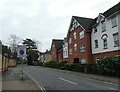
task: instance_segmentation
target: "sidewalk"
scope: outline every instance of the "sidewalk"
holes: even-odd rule
[[[39,90],[40,92],[40,88],[37,86],[38,85],[34,83],[28,76],[24,74],[25,76],[24,75],[24,80],[22,80],[20,76],[21,72],[21,69],[16,67],[14,68],[9,68],[8,71],[7,70],[4,74],[3,72],[2,83],[2,90]]]

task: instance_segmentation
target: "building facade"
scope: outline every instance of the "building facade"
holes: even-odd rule
[[[63,45],[63,59],[64,61],[68,61],[68,42],[66,38],[64,38]]]
[[[73,16],[71,20],[70,26],[68,32],[67,36],[68,42],[68,60],[69,62],[84,63],[90,63],[91,61],[91,46],[90,37],[91,39],[90,30],[88,28],[90,24],[93,19],[89,18],[80,17],[76,16]]]
[[[59,53],[61,53],[60,51],[63,47],[62,47],[63,46],[63,40],[60,40],[60,39],[54,39],[52,40],[52,44],[51,44],[51,54],[52,54],[52,59],[53,61],[60,61],[61,59]],[[62,58],[63,58],[63,55]],[[64,53],[62,52],[62,53]]]
[[[119,43],[120,39],[120,3],[118,3],[118,4],[114,6],[105,12],[104,13],[100,13],[97,18],[95,18],[92,25],[91,26],[91,31],[92,29],[91,35],[92,51],[92,55],[93,61],[95,61],[101,58],[106,57],[115,56],[119,56],[120,54],[120,50],[119,45],[120,47],[120,41]]]
[[[62,47],[58,41],[54,40],[52,42],[51,49],[52,55],[52,59],[56,61],[56,60],[59,61],[62,55],[61,54],[58,55],[59,52],[60,54],[60,50],[63,52],[63,59],[64,61],[81,63],[82,64],[95,62],[97,60],[104,57],[119,56],[120,56],[120,1],[119,3],[109,9],[103,13],[101,13],[94,19],[82,17],[74,16],[72,16],[70,24],[68,31],[67,36],[61,44],[63,44]],[[60,46],[59,50],[58,48]],[[58,43],[59,45],[58,47]]]
[[[51,51],[49,51],[47,50],[44,55],[44,62],[48,62],[52,60],[52,58]]]

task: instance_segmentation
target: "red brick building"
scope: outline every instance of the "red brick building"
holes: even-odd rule
[[[88,28],[90,24],[93,19],[89,18],[80,17],[74,16],[73,15],[71,21],[67,36],[68,44],[68,61],[71,62],[76,62],[85,63],[89,63],[93,60],[91,60],[92,55],[91,50],[91,34],[89,29]]]
[[[52,42],[51,46],[52,60],[55,61],[59,61],[63,60],[63,49],[62,51],[63,40],[55,39],[53,39]]]

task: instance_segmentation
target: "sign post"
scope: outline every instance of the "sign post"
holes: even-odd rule
[[[22,65],[22,74],[20,75],[22,78],[23,81],[23,75],[24,77],[23,71],[23,59],[27,58],[26,57],[26,46],[24,45],[18,45],[18,48],[17,57],[20,57],[22,60],[21,59]]]

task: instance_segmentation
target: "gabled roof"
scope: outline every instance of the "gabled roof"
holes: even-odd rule
[[[74,19],[84,28],[86,32],[90,32],[90,30],[88,30],[89,25],[90,25],[93,20],[92,18],[88,18],[75,16],[72,16],[71,22],[70,25],[68,32],[69,35],[70,31],[70,28],[71,30],[72,23]]]
[[[105,18],[108,17],[113,14],[120,10],[120,1],[119,3],[115,5],[103,13],[101,13]],[[94,23],[95,25],[98,17],[96,17],[91,24],[90,27],[94,25]]]
[[[86,31],[89,31],[88,28],[93,19],[91,18],[87,18],[83,17],[73,16],[79,23]]]
[[[63,41],[64,40],[57,39],[53,39],[53,42],[57,50],[58,50],[62,49]]]

